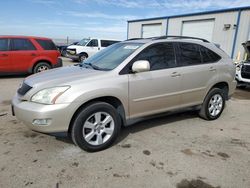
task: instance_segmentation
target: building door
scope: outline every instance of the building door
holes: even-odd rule
[[[209,41],[213,41],[212,40],[214,25],[214,19],[211,19],[207,20],[203,20],[187,21],[183,21],[182,28],[182,36],[186,36],[195,37],[203,38]]]
[[[153,37],[161,36],[162,34],[162,24],[144,24],[146,25],[142,25],[142,38],[146,38]]]

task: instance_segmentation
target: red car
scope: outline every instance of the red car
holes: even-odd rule
[[[0,75],[14,74],[27,73],[36,73],[53,68],[62,67],[62,61],[60,57],[59,59],[60,54],[52,40],[48,38],[37,37],[17,36],[0,36]]]

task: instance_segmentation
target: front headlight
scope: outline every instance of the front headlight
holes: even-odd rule
[[[41,90],[36,93],[31,97],[31,101],[34,102],[45,104],[55,104],[55,103],[59,96],[63,94],[63,93],[71,87],[68,86],[64,86],[60,87],[57,87],[49,88]]]
[[[242,66],[238,65],[236,67],[236,71],[240,71],[241,67]]]

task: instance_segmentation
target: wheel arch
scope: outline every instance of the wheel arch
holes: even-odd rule
[[[207,93],[209,93],[210,90],[214,88],[218,88],[223,90],[224,92],[225,99],[228,100],[229,98],[228,91],[229,93],[229,84],[227,82],[223,81],[221,82],[219,82],[215,84],[211,87]]]
[[[120,117],[121,117],[122,125],[126,124],[126,116],[124,107],[122,103],[117,97],[111,96],[102,96],[104,97],[100,97],[92,99],[84,103],[80,106],[77,109],[74,113],[70,121],[69,127],[68,129],[68,133],[71,133],[71,128],[72,130],[73,123],[75,119],[81,110],[90,105],[97,102],[105,102],[111,105],[117,110]]]
[[[78,54],[80,55],[78,56],[82,55],[86,55],[87,59],[89,56],[87,52],[82,52]]]
[[[38,60],[32,65],[33,66],[29,69],[29,73],[33,73],[34,69],[37,64],[42,63],[42,62],[47,63],[52,67],[52,63],[48,60],[42,59]]]

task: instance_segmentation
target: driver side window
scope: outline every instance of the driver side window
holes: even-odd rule
[[[155,70],[159,70],[164,69],[176,67],[176,60],[175,56],[174,47],[172,43],[158,43],[160,44],[155,44],[148,47],[141,52],[135,59],[135,61],[141,60],[145,60],[149,61],[150,65],[150,69],[151,71]]]
[[[98,40],[96,39],[92,39],[87,45],[87,46],[92,47],[98,47]]]

